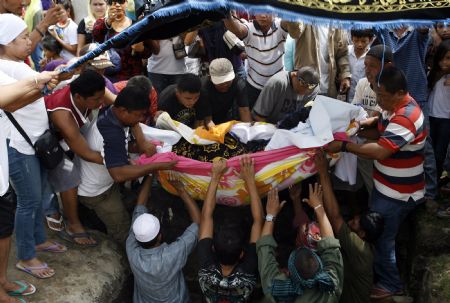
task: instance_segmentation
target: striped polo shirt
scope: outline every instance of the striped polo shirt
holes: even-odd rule
[[[381,135],[377,143],[387,149],[391,150],[394,153],[387,159],[374,161],[374,183],[375,187],[381,194],[394,199],[403,201],[407,201],[411,198],[416,201],[424,198],[424,171],[423,167],[424,157],[423,152],[426,136],[423,114],[419,106],[408,93],[401,104],[391,113],[384,111],[380,114],[380,118],[378,124],[378,129]]]
[[[285,51],[284,45],[288,34],[289,33],[280,26],[281,20],[276,18],[268,32],[264,34],[256,21],[244,23],[248,30],[248,35],[242,40],[244,41],[248,60],[248,70],[247,81],[254,87],[261,90],[269,79],[275,74],[285,69],[284,68],[283,56]]]

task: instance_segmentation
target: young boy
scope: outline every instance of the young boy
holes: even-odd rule
[[[351,37],[352,45],[348,46],[349,59],[351,72],[352,75],[351,84],[348,97],[348,102],[352,101],[354,97],[356,84],[357,84],[359,80],[365,76],[364,73],[365,69],[364,64],[364,60],[370,46],[374,39],[374,33],[372,29],[367,29],[361,30],[351,29]]]

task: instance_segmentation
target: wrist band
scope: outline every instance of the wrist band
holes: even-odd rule
[[[348,142],[347,141],[343,141],[341,147],[341,152],[347,152],[347,148],[346,147]]]
[[[34,76],[34,83],[35,81],[36,88],[40,88],[39,87],[37,76]]]
[[[40,28],[35,27],[35,30],[42,36],[40,37],[44,37],[44,33],[40,30],[38,29]]]
[[[315,208],[314,206],[314,210],[316,210],[321,207],[322,207],[322,204],[317,205]]]

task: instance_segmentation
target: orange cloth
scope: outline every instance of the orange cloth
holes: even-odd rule
[[[239,121],[231,120],[233,121],[226,122],[215,126],[207,130],[203,126],[201,127],[196,128],[194,134],[203,139],[205,139],[218,142],[223,144],[224,142],[225,134],[227,134],[230,130],[234,124],[239,123]]]

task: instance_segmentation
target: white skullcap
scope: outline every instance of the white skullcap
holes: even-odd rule
[[[0,45],[7,45],[20,35],[27,27],[25,22],[19,17],[13,14],[0,14]]]
[[[160,223],[158,219],[154,216],[150,214],[146,213],[141,215],[134,221],[133,226],[133,232],[137,241],[145,243],[150,241],[154,239],[158,235],[160,228]]]

